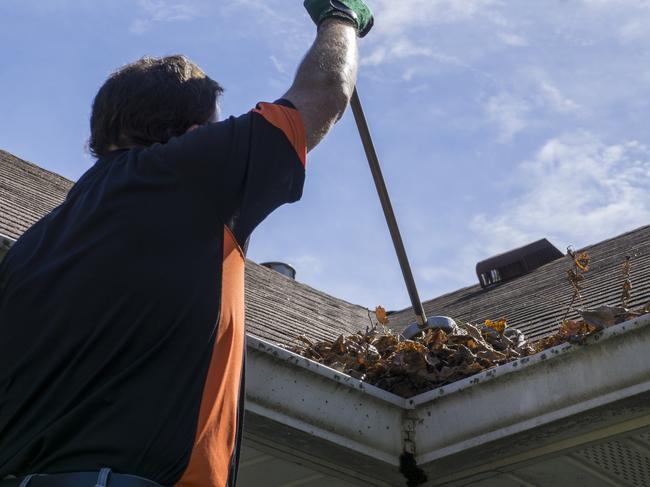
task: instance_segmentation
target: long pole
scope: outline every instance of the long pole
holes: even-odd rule
[[[419,296],[398,226],[380,167],[379,162],[357,91],[355,86],[351,99],[351,107],[370,168],[389,230],[413,309],[422,328],[426,325],[427,319]]]

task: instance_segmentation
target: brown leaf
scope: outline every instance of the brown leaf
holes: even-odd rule
[[[341,354],[345,353],[347,348],[345,343],[345,339],[343,335],[340,335],[337,339],[332,345],[332,350],[336,353]]]
[[[429,349],[434,350],[438,350],[442,348],[447,342],[448,338],[447,334],[444,330],[440,329],[436,329],[434,330],[428,330],[423,338],[423,341]]]
[[[596,326],[589,324],[582,320],[564,320],[561,324],[558,334],[563,337],[567,338],[576,337],[589,334],[597,330]]]
[[[488,350],[489,349],[485,349],[480,351],[476,354],[479,359],[486,360],[492,362],[498,362],[506,359],[506,355],[500,352],[498,352],[492,349]]]
[[[576,254],[573,258],[575,264],[577,268],[586,273],[589,269],[590,258],[587,252],[581,252]]]
[[[595,308],[582,310],[578,310],[584,321],[598,330],[608,327],[625,320],[628,312],[626,307],[602,305]]]
[[[386,325],[390,322],[387,316],[386,311],[383,307],[379,306],[378,305],[375,309],[375,315],[379,323]]]
[[[646,306],[631,311],[624,307],[613,306],[579,310],[583,315],[583,319],[562,321],[557,333],[529,344],[522,335],[513,328],[507,328],[506,319],[488,320],[480,329],[470,324],[460,325],[450,333],[439,329],[431,329],[411,340],[406,340],[384,327],[375,328],[350,335],[341,335],[335,341],[327,340],[317,342],[298,336],[299,343],[292,347],[292,351],[404,397],[410,397],[421,392],[464,378],[491,367],[506,363],[516,358],[526,356],[566,342],[581,343],[602,326],[606,326],[650,312],[650,302]],[[576,285],[583,277],[580,269],[576,267],[574,273]]]
[[[475,326],[469,323],[466,323],[463,327],[468,333],[470,336],[479,342],[483,342],[483,338],[480,330]]]
[[[484,324],[488,327],[493,329],[500,333],[504,332],[507,325],[506,320],[505,318],[502,318],[498,320],[485,320]]]

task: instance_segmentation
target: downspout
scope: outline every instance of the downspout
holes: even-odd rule
[[[400,472],[405,478],[407,482],[407,487],[416,487],[427,482],[428,478],[425,472],[417,466],[416,459],[416,440],[415,436],[416,432],[416,425],[419,419],[414,409],[406,409],[403,414],[402,426],[403,428],[403,452],[400,458]]]

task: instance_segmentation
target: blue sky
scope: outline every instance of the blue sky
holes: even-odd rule
[[[647,121],[650,109],[650,0],[368,0],[376,14],[376,26],[361,43],[361,65],[358,86],[422,300],[475,283],[474,265],[481,259],[546,236],[560,249],[589,245],[650,222],[650,138]],[[0,148],[75,180],[94,162],[85,149],[90,105],[98,88],[112,70],[141,56],[185,53],[227,89],[220,106],[223,116],[247,112],[257,101],[277,99],[289,86],[297,64],[313,39],[314,29],[299,1],[275,0],[115,0],[4,0],[0,20],[0,45],[4,46],[0,83]],[[380,304],[390,310],[406,307],[409,301],[352,117],[349,112],[321,145],[310,154],[303,201],[280,208],[253,235],[248,256],[256,261],[281,260],[296,266],[298,280],[343,299],[370,307]]]

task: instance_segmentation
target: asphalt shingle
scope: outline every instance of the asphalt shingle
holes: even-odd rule
[[[315,340],[336,338],[340,333],[352,333],[369,325],[370,321],[367,309],[328,295],[248,260],[246,264],[246,324],[248,333],[279,344],[290,344],[295,337],[302,334]],[[16,239],[33,224],[63,202],[74,183],[58,175],[18,158],[7,152],[0,150],[0,234]]]
[[[506,318],[509,326],[519,328],[530,338],[537,338],[549,335],[556,331],[572,297],[572,289],[566,277],[566,272],[571,266],[571,261],[565,256],[516,279],[484,289],[478,284],[423,302],[426,315],[448,315],[457,320],[480,324],[487,319]],[[620,304],[623,280],[622,269],[626,256],[631,256],[631,281],[633,286],[629,306],[634,307],[646,304],[650,299],[650,226],[645,226],[585,248],[590,257],[590,270],[586,273],[582,293],[584,307],[606,304],[615,305]],[[389,315],[391,328],[399,332],[416,319],[411,307]],[[578,317],[577,312],[570,312],[567,318],[574,319]],[[581,303],[577,301],[574,306],[581,307]]]

